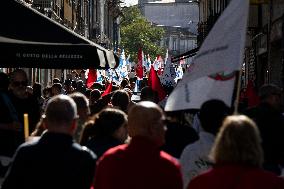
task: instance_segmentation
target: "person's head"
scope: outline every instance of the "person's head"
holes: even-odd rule
[[[86,88],[83,81],[82,80],[78,80],[77,82],[77,86],[76,91],[80,92],[84,94],[86,90]]]
[[[51,88],[52,92],[52,96],[58,95],[61,94],[62,90],[62,85],[59,83],[54,83]]]
[[[61,83],[60,79],[58,78],[54,78],[53,80],[53,84],[57,83]]]
[[[207,132],[211,133],[215,135],[216,135],[218,131],[222,124],[223,120],[230,112],[228,107],[223,101],[215,99],[211,100],[209,100],[203,103],[200,109],[199,113],[199,117],[202,128]]]
[[[71,87],[72,81],[71,79],[66,79],[64,82],[64,87]]]
[[[46,98],[53,96],[52,95],[52,91],[51,87],[47,87],[43,89],[43,97]]]
[[[57,95],[53,97],[48,101],[47,106],[45,112],[42,117],[43,117],[43,122],[46,129],[51,132],[62,133],[73,135],[76,129],[78,116],[77,113],[77,108],[76,104],[72,98],[66,95]]]
[[[79,92],[74,92],[76,93],[71,93],[69,96],[74,100],[77,106],[77,110],[79,117],[80,120],[86,121],[90,113],[89,104],[89,102],[86,96],[83,94]]]
[[[42,85],[41,84],[36,82],[35,84],[34,82],[32,89],[33,87],[33,95],[36,97],[41,97],[42,95]]]
[[[120,88],[122,89],[126,88],[124,87],[127,86],[129,83],[128,79],[124,78],[121,82],[120,84]]]
[[[73,79],[71,85],[75,90],[77,87],[77,82],[74,80]]]
[[[105,89],[103,84],[99,83],[100,82],[97,82],[93,83],[93,84],[91,88],[94,89],[99,89],[97,90],[101,91]]]
[[[122,90],[116,90],[112,96],[111,101],[112,105],[117,107],[123,111],[126,112],[127,110],[128,105],[130,100],[129,99],[128,93],[126,91]]]
[[[100,90],[96,89],[92,90],[90,93],[90,97],[89,99],[90,105],[96,104],[94,103],[101,98],[101,94]]]
[[[73,92],[74,88],[72,86],[72,80],[70,79],[66,79],[64,82],[64,88],[67,94],[69,94]]]
[[[94,124],[95,122],[95,130],[96,136],[101,137],[106,137],[111,136],[117,139],[122,142],[124,142],[127,138],[128,134],[127,129],[127,115],[122,111],[118,109],[110,108],[106,108],[99,112],[95,117]]]
[[[151,101],[155,103],[159,102],[158,101],[158,96],[157,92],[154,91],[150,88],[152,87],[147,86],[145,87],[144,87],[141,89],[141,93],[140,97],[141,101]]]
[[[263,160],[263,154],[261,144],[261,138],[258,129],[256,125],[251,119],[246,116],[242,115],[233,115],[227,117],[224,121],[220,131],[217,136],[214,144],[211,151],[210,156],[215,164],[234,164],[250,166],[261,167]]]
[[[28,95],[32,96],[30,95],[33,95],[33,87],[31,86],[27,86],[26,91],[28,94]]]
[[[26,91],[28,83],[28,80],[26,72],[22,69],[15,69],[10,75],[10,81],[9,88],[12,93],[18,98],[25,99],[23,98],[27,98],[27,93]]]
[[[128,113],[128,130],[130,137],[134,137],[141,136],[147,138],[153,142],[156,147],[158,147],[162,146],[165,142],[165,133],[166,129],[165,124],[165,116],[161,108],[156,104],[152,102],[148,101],[143,101],[136,104],[131,107]]]
[[[281,108],[282,102],[282,92],[281,88],[273,84],[266,84],[260,87],[258,95],[259,95],[261,102],[264,102],[269,104],[273,107],[277,109]]]

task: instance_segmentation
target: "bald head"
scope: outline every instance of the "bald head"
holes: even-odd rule
[[[140,136],[147,137],[161,145],[164,143],[164,135],[165,131],[164,124],[163,120],[165,119],[164,114],[161,108],[156,104],[152,102],[148,101],[142,101],[133,106],[129,111],[128,116],[128,126],[129,134],[131,137]]]
[[[73,99],[66,95],[58,95],[51,98],[48,102],[47,107],[45,113],[43,117],[45,122],[47,123],[47,127],[49,131],[50,130],[57,131],[58,130],[71,128],[74,121],[77,117],[77,109],[76,104]]]

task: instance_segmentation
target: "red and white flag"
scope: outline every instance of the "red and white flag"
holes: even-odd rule
[[[182,79],[174,90],[170,95],[167,101],[165,109],[167,111],[171,111],[189,109],[199,109],[202,103],[211,99],[219,99],[224,101],[228,106],[232,106],[232,96],[234,88],[235,77],[229,77],[236,71],[241,69],[245,44],[249,5],[249,1],[245,0],[231,0],[230,3],[219,18],[211,30],[191,64],[190,69],[184,75]],[[218,77],[208,77],[213,74],[214,75],[218,75]]]

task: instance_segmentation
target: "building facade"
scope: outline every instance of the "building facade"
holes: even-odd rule
[[[114,50],[118,47],[120,39],[119,38],[119,16],[121,15],[120,0],[24,0],[26,1],[18,0],[26,3],[32,7],[50,18],[63,25],[69,29],[86,38],[108,49],[112,49]],[[30,77],[31,83],[38,82],[42,83],[45,86],[51,85],[52,78],[56,77],[61,79],[65,79],[67,74],[73,70],[62,70],[40,69],[34,68],[32,69],[28,69],[26,70]]]
[[[197,47],[197,25],[199,20],[198,5],[187,1],[178,0],[180,1],[168,0],[157,1],[145,0],[138,1],[138,5],[143,15],[148,21],[157,26],[165,28],[165,35],[161,41],[161,46],[168,48],[170,56],[176,56],[183,53],[188,51]],[[188,64],[192,60],[187,59]]]
[[[247,34],[243,68],[242,87],[246,87],[248,81],[253,81],[253,82],[257,88],[266,83],[273,83],[283,88],[284,86],[284,23],[284,0],[250,0],[249,16]],[[198,29],[198,45],[200,46],[210,30],[218,18],[231,0],[201,0],[196,2],[199,4],[200,12],[200,21]]]

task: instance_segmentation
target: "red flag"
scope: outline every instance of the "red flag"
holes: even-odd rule
[[[112,92],[112,80],[108,85],[106,89],[102,95],[101,94],[102,97]]]
[[[166,92],[165,92],[163,87],[162,86],[156,71],[155,71],[153,66],[151,66],[151,67],[148,80],[148,84],[152,89],[153,90],[157,92],[158,93],[159,101],[163,100],[166,96]]]
[[[138,53],[138,61],[136,69],[136,74],[138,78],[143,78],[143,57],[142,53],[143,55],[142,50],[143,49],[139,48]]]
[[[89,69],[88,76],[86,83],[87,87],[90,88],[97,80],[97,70],[95,69]]]
[[[258,96],[253,83],[251,80],[249,80],[247,86],[246,92],[246,96],[248,100],[248,107],[252,107],[258,105],[259,103],[259,96]]]

